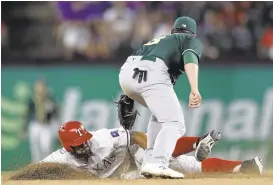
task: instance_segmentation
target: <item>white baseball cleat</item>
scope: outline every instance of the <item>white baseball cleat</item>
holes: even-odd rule
[[[212,148],[216,142],[220,140],[221,136],[221,134],[220,132],[216,130],[212,130],[212,131],[205,135],[201,137],[197,143],[196,151],[195,152],[195,156],[196,160],[200,162],[204,160],[211,154]]]
[[[253,173],[262,175],[264,170],[263,169],[262,160],[258,157],[256,157],[250,160],[246,160],[242,162],[240,170],[241,173]]]
[[[147,164],[141,169],[140,174],[146,178],[162,178],[179,179],[183,179],[184,177],[184,175],[183,174],[173,170],[172,169],[157,165],[158,164]]]

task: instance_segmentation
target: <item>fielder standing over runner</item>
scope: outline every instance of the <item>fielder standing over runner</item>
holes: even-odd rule
[[[192,19],[188,17],[179,17],[175,22],[170,35],[166,35],[156,38],[145,44],[134,54],[128,57],[120,71],[119,78],[120,85],[125,94],[149,109],[152,113],[152,115],[147,129],[148,139],[146,154],[143,165],[141,169],[141,174],[148,177],[184,178],[183,174],[169,168],[169,161],[174,150],[177,139],[185,134],[186,131],[182,109],[173,88],[175,82],[179,75],[186,72],[191,89],[189,97],[189,108],[199,108],[202,99],[198,87],[198,65],[202,52],[202,44],[196,37],[196,22]]]

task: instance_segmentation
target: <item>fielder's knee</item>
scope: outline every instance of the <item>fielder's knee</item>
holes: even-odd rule
[[[171,129],[173,132],[174,130],[180,135],[184,135],[186,132],[186,128],[184,122],[178,122],[174,121],[172,122],[168,122],[162,123],[162,128],[165,129]]]

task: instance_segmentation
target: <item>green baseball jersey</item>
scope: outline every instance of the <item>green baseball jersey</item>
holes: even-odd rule
[[[198,61],[200,59],[202,52],[203,49],[202,44],[197,38],[190,35],[184,34],[180,33],[182,34],[174,34],[166,35],[159,37],[155,38],[142,46],[138,51],[136,51],[135,55],[142,56],[152,56],[157,57],[163,60],[171,71],[174,71],[175,73],[179,71],[184,71],[184,67],[183,54],[187,51],[191,51],[195,53],[198,57]]]

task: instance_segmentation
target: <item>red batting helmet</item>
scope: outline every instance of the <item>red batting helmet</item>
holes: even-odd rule
[[[69,121],[64,124],[64,125],[60,127],[59,132],[58,131],[60,141],[64,148],[69,152],[73,152],[73,150],[71,146],[78,146],[88,141],[92,136],[92,134],[87,131],[81,122],[77,121]]]

